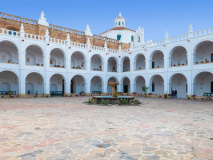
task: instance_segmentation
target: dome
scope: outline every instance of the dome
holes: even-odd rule
[[[123,18],[121,14],[120,12],[118,17],[114,19],[115,25],[114,23],[114,27],[125,27],[125,20],[126,22],[125,18]]]

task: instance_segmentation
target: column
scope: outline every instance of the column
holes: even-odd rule
[[[87,59],[85,66],[86,66],[86,70],[90,71],[91,70],[91,57],[87,57],[90,58],[88,61]]]
[[[47,75],[44,82],[44,95],[49,96],[50,96],[50,87],[51,83],[50,85],[50,79],[47,79]]]
[[[65,87],[65,91],[64,95],[67,96],[71,95],[71,89],[70,91],[71,86],[70,88],[71,84],[71,81],[69,81],[68,77],[65,84],[64,82]]]
[[[85,83],[85,92],[86,94],[90,94],[90,83]]]
[[[131,93],[135,92],[135,88],[134,90],[135,86],[134,88],[135,84],[133,81],[131,84],[130,82],[130,93]]]

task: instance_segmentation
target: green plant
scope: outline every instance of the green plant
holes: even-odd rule
[[[114,97],[118,97],[117,89],[114,94]]]
[[[30,94],[30,90],[28,90],[28,94]]]
[[[142,87],[142,91],[145,92],[145,97],[147,97],[147,94],[146,94],[149,87],[143,86]]]
[[[164,94],[164,98],[168,98],[168,95],[166,94]]]
[[[88,102],[90,104],[92,104],[94,101],[95,100],[89,99]]]
[[[8,63],[12,62],[10,61],[12,60],[8,60]]]
[[[105,101],[101,102],[105,105],[107,105],[107,102]]]
[[[136,104],[140,104],[142,103],[138,100],[140,99],[135,99],[134,103]]]
[[[190,100],[190,97],[186,98],[189,100]]]
[[[204,60],[207,61],[207,59]]]
[[[46,95],[47,99],[49,96],[50,95]]]

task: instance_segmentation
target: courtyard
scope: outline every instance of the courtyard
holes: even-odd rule
[[[139,98],[143,104],[138,106],[122,106],[116,105],[108,106],[86,105],[81,102],[88,100],[88,97],[75,97],[69,98],[62,97],[58,98],[48,98],[0,99],[0,160],[100,160],[117,160],[121,159],[140,160],[190,160],[213,160],[213,103],[209,102],[195,101],[183,99],[166,99],[144,98]]]

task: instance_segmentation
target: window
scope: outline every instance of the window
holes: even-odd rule
[[[117,35],[117,40],[120,40],[121,39],[121,35]]]
[[[134,43],[134,36],[131,36],[131,42]]]
[[[122,22],[122,26],[124,26],[124,22]]]
[[[140,42],[140,36],[138,36],[138,42]]]
[[[117,22],[116,21],[115,26],[117,26]]]
[[[152,82],[152,92],[156,91],[155,90],[155,84],[156,83]]]
[[[121,22],[118,22],[118,26],[122,25],[121,24]]]
[[[152,62],[152,68],[155,68],[155,64],[156,63]]]

